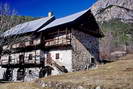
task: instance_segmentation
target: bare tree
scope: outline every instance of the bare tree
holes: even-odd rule
[[[13,17],[16,13],[15,14],[15,10],[11,10],[8,4],[2,4],[1,2],[0,7],[0,36],[1,36],[3,35],[1,34],[12,26],[12,21]],[[0,52],[1,54],[3,43],[4,43],[4,39],[1,37],[0,38],[1,38],[0,45],[0,50],[1,48]]]
[[[13,25],[13,21],[15,14],[16,16],[16,11],[11,9],[10,8],[8,4],[0,4],[0,33],[2,33],[6,30],[11,28]]]
[[[11,7],[7,4],[0,4],[0,37],[1,35],[0,40],[1,40],[0,43],[0,53],[2,56],[1,52],[2,54],[2,49],[3,45],[5,45],[6,43],[7,47],[7,48],[12,45],[19,41],[20,43],[20,41],[23,42],[23,40],[30,39],[26,37],[20,38],[19,35],[15,35],[11,37],[7,38],[9,37],[4,37],[3,34],[6,30],[10,30],[9,29],[17,24],[21,23],[22,22],[20,18],[16,18],[17,14],[16,16],[16,11],[9,8]],[[8,54],[10,55],[11,51],[10,53],[11,49]],[[19,26],[20,28],[22,27],[20,26]]]
[[[12,27],[18,24],[23,23],[23,22],[32,20],[34,18],[31,18],[23,20],[25,18],[24,16],[19,16],[17,15],[15,10],[9,8],[11,7],[7,4],[0,4],[0,35],[2,35],[4,31],[5,32],[7,30],[8,30]],[[19,36],[17,35],[14,36],[10,39],[6,40],[8,39],[5,40],[7,41],[3,40],[5,44],[6,43],[10,44],[8,43],[12,44],[18,40],[20,41],[20,40]],[[21,25],[20,25],[18,29],[21,28]],[[23,38],[20,39],[22,40],[24,40],[24,36]],[[2,40],[0,43],[1,46],[2,42]],[[21,19],[21,17],[24,17],[24,18]],[[29,39],[27,38],[25,37],[25,39]]]

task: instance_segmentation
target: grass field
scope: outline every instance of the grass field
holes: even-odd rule
[[[61,75],[54,76],[50,76],[46,78],[39,79],[31,82],[19,83],[14,83],[2,84],[0,85],[0,89],[48,89],[50,88],[42,87],[43,85],[44,84],[49,87],[57,89],[94,89],[98,86],[99,86],[103,89],[133,89],[133,54],[130,54],[126,56],[121,58],[118,61],[103,65],[99,65],[98,68],[91,70],[77,72],[69,73]]]

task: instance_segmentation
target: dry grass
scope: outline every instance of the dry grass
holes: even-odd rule
[[[101,86],[105,88],[106,89],[133,89],[133,54],[131,54],[121,58],[126,60],[120,60],[116,62],[108,63],[110,64],[101,65],[96,69],[87,71],[83,71],[71,73],[68,73],[63,75],[51,76],[46,78],[38,79],[44,82],[48,82],[50,81],[55,82],[59,82],[67,84],[74,86],[75,85],[80,85],[87,88],[98,86]],[[18,83],[4,84],[0,85],[0,89],[45,89],[41,87],[35,82],[37,81],[34,81],[30,83]]]
[[[49,89],[47,88],[42,88],[42,87],[38,85],[33,82],[21,82],[19,83],[12,83],[2,84],[0,85],[0,89]]]
[[[57,76],[48,77],[42,80],[46,81],[54,81],[67,82],[65,83],[69,82],[73,84],[80,84],[84,86],[102,86],[106,88],[114,88],[112,87],[117,88],[124,89],[128,88],[133,89],[133,55],[128,55],[125,57],[120,58],[123,59],[127,59],[125,60],[120,60],[116,62],[114,62],[104,65],[100,65],[98,69],[86,71],[83,71],[74,73],[70,73],[58,76]]]

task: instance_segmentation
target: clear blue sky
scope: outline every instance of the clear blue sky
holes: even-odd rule
[[[16,9],[16,11],[17,11],[19,15],[25,16],[29,16],[38,17],[47,16],[47,13],[50,11],[52,11],[57,18],[59,17],[63,17],[64,16],[69,15],[76,12],[89,8],[90,6],[96,2],[96,0],[0,0],[0,2],[4,3],[8,3],[11,7],[12,8]]]

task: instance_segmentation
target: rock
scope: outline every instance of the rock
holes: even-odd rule
[[[128,53],[124,51],[114,51],[116,52],[112,52],[111,55],[112,56],[118,58],[126,55]]]
[[[107,21],[111,19],[119,19],[125,22],[129,22],[133,23],[133,0],[98,0],[91,8],[91,10],[95,17],[97,21]]]
[[[94,89],[103,89],[99,86],[98,86]]]
[[[79,87],[76,89],[85,89],[81,86],[77,86]]]

